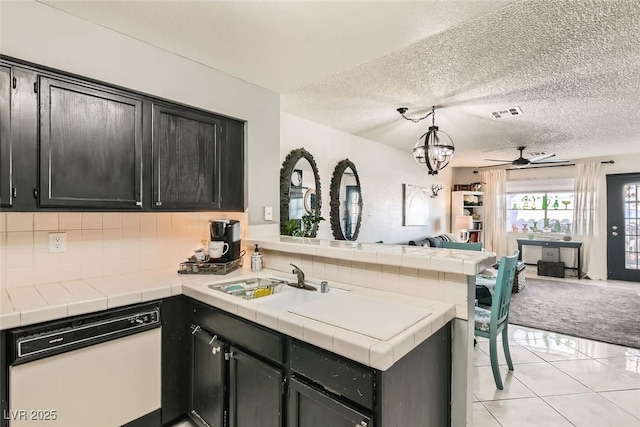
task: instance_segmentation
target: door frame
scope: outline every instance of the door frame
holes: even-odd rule
[[[624,211],[621,207],[623,203],[623,194],[619,190],[626,184],[634,182],[640,182],[640,173],[627,173],[623,174],[606,174],[607,195],[607,279],[614,280],[623,280],[640,282],[640,269],[636,270],[630,270],[625,267],[625,246],[624,242],[626,233]],[[618,235],[612,235],[615,231]],[[622,233],[618,233],[621,229]]]

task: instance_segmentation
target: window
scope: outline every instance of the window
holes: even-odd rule
[[[573,216],[574,196],[573,192],[531,192],[527,193],[511,193],[506,195],[507,219],[507,231],[526,233],[546,232],[571,234],[573,229]]]
[[[638,204],[640,201],[640,183],[634,183],[624,186],[624,206],[625,228],[625,268],[637,270],[640,269],[639,262],[639,255],[640,249],[637,244],[640,233],[639,229],[640,221],[639,217],[640,211]]]

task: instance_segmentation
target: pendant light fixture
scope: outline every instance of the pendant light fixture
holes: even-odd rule
[[[413,152],[414,159],[420,167],[428,171],[429,175],[434,175],[447,166],[451,160],[455,150],[453,142],[449,135],[439,129],[435,124],[435,106],[433,106],[431,111],[424,116],[416,119],[408,117],[404,114],[409,110],[405,106],[397,109],[401,116],[407,120],[417,123],[430,116],[432,117],[432,124],[426,133],[422,135],[414,147]]]

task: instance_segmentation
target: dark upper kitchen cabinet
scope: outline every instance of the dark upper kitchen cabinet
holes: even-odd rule
[[[22,68],[3,62],[0,66],[0,201],[1,207],[13,211],[29,211],[35,209],[35,200],[33,195],[38,187],[37,154],[38,140],[38,117],[37,94],[34,89],[37,82],[37,74],[31,70]]]
[[[39,76],[39,106],[40,128],[39,153],[40,169],[40,184],[39,205],[46,207],[127,208],[142,207],[142,100],[121,95],[100,87],[88,86],[47,77]]]
[[[0,55],[0,206],[15,211],[62,210],[138,210],[149,211],[163,209],[178,211],[210,210],[245,211],[244,122],[162,99]]]
[[[13,199],[12,149],[11,138],[11,74],[10,67],[0,66],[0,206],[5,207],[12,207]]]
[[[152,146],[153,158],[153,204],[155,208],[174,208],[215,209],[220,208],[221,180],[221,154],[222,122],[217,116],[181,107],[153,104],[153,142]]]
[[[244,156],[244,122],[228,119],[223,124],[224,143],[222,149],[222,194],[221,207],[225,210],[242,212],[245,208],[244,193],[245,195]]]

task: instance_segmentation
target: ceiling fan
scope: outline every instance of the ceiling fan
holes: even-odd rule
[[[504,162],[501,164],[490,166],[484,166],[487,167],[492,167],[510,165],[516,168],[525,168],[531,165],[537,165],[557,163],[562,163],[569,162],[569,160],[562,159],[558,159],[548,160],[556,156],[552,153],[545,153],[528,159],[523,157],[523,152],[526,147],[525,146],[521,146],[516,148],[521,153],[519,157],[513,161],[501,159],[484,159],[485,161],[489,161]]]

